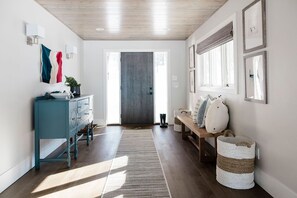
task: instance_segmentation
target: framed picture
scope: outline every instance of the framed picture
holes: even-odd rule
[[[266,84],[267,79],[266,68],[266,60],[267,60],[266,56],[266,51],[262,51],[254,54],[249,55],[244,57],[244,61],[245,81],[245,100],[248,101],[258,102],[266,104],[267,102],[267,92]]]
[[[195,68],[195,45],[191,45],[193,46],[189,47],[189,68],[191,69]]]
[[[195,93],[195,70],[191,70],[190,72],[189,70],[189,80],[190,82],[189,81],[190,85],[190,93]]]
[[[258,49],[265,48],[266,46],[266,15],[265,4],[265,0],[255,0],[255,1],[242,10],[243,17],[243,39],[244,53],[250,52]]]

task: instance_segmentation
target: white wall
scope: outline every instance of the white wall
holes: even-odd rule
[[[32,0],[1,0],[0,5],[0,22],[1,26],[0,37],[0,51],[1,55],[0,62],[1,71],[0,76],[1,91],[0,103],[1,107],[0,120],[1,141],[0,148],[1,153],[0,174],[0,193],[2,191],[30,169],[34,166],[34,144],[33,115],[33,99],[37,96],[42,95],[47,91],[68,89],[61,84],[51,86],[40,82],[40,46],[30,46],[26,44],[25,28],[24,23],[34,23],[44,27],[46,31],[46,38],[40,41],[51,49],[57,51],[62,51],[63,55],[63,74],[74,76],[80,79],[80,56],[70,60],[66,60],[64,50],[67,43],[78,47],[78,54],[82,47],[82,40],[35,2]],[[41,155],[45,156],[55,149],[60,145],[62,141],[42,141]]]
[[[186,107],[186,86],[185,45],[185,41],[84,41],[84,45],[83,49],[84,53],[84,63],[82,90],[85,93],[90,93],[94,94],[95,122],[102,124],[104,124],[106,119],[105,105],[106,97],[105,93],[106,81],[106,73],[104,63],[104,50],[119,50],[144,51],[165,50],[169,50],[169,77],[168,82],[170,94],[168,98],[171,99],[171,109],[169,113],[169,123],[173,123],[173,110],[182,107]],[[172,81],[171,79],[172,75],[177,76],[177,81],[179,84],[179,88],[172,87]]]
[[[238,52],[238,56],[239,94],[222,94],[230,108],[230,114],[231,118],[230,123],[231,128],[238,134],[247,136],[255,140],[260,150],[260,160],[256,160],[256,182],[275,197],[297,197],[297,159],[296,155],[297,151],[296,143],[297,137],[296,128],[297,118],[296,114],[297,110],[297,94],[296,90],[297,80],[296,76],[297,72],[297,61],[296,57],[297,49],[297,28],[296,24],[297,14],[297,0],[266,0],[267,6],[267,40],[268,64],[267,66],[268,70],[268,104],[263,104],[248,102],[244,101],[244,82],[243,59],[242,16],[242,9],[246,6],[250,4],[253,0],[230,0],[221,8],[205,23],[188,38],[187,42],[187,46],[194,44],[198,40],[217,26],[223,21],[235,13],[237,14]],[[197,94],[190,94],[188,97],[188,105],[192,108],[198,97],[207,93],[198,90]],[[222,93],[210,93],[214,96]]]

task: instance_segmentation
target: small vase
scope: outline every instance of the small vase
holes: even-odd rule
[[[80,96],[80,86],[73,86],[75,87],[70,87],[70,91],[72,92],[74,96]]]

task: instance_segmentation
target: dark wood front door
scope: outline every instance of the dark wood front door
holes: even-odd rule
[[[122,52],[121,55],[121,124],[153,124],[154,113],[153,86],[153,52]]]

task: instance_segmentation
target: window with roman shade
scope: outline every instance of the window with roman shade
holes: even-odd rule
[[[234,88],[235,79],[234,58],[234,53],[233,30],[233,22],[231,22],[226,25],[202,41],[197,44],[196,51],[198,55],[199,79],[199,88],[227,88],[229,89]]]

